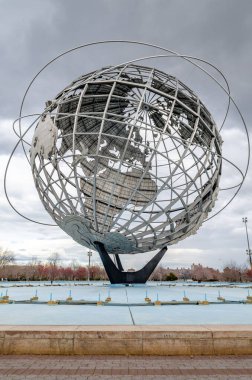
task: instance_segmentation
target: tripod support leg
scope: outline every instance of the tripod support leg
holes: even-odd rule
[[[118,254],[115,255],[118,268],[114,263],[107,252],[103,244],[99,242],[95,242],[95,246],[100,256],[109,279],[112,284],[123,284],[140,283],[144,284],[148,279],[153,271],[154,271],[156,267],[163,257],[167,249],[167,247],[162,248],[143,268],[135,272],[124,272],[120,259]]]

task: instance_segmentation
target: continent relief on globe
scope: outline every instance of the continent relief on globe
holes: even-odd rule
[[[50,159],[55,152],[56,143],[58,134],[58,130],[54,123],[49,114],[46,114],[44,118],[41,119],[36,127],[32,141],[30,152],[31,166],[33,170],[35,161],[35,157],[38,155],[43,157],[45,159]]]

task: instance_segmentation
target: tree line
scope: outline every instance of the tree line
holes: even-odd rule
[[[60,264],[60,255],[55,252],[49,256],[46,263],[42,263],[34,256],[29,263],[20,265],[16,263],[15,256],[11,251],[0,249],[0,279],[6,279],[9,281],[57,281],[61,280],[74,281],[84,281],[90,279],[91,281],[98,280],[108,280],[107,274],[102,266],[92,264],[90,267],[81,265],[74,260],[69,266],[64,266]],[[240,266],[233,262],[224,266],[223,270],[206,267],[200,264],[192,264],[190,268],[181,268],[173,269],[159,265],[151,276],[149,280],[158,281],[192,280],[200,282],[203,281],[216,281],[239,282],[247,282],[252,281],[252,270],[245,266]]]

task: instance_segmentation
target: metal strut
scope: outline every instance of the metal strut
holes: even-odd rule
[[[143,268],[135,272],[127,272],[123,271],[123,267],[122,266],[118,255],[116,253],[116,259],[118,266],[118,268],[110,257],[105,248],[103,243],[98,242],[94,242],[95,246],[99,254],[102,261],[107,274],[112,285],[113,284],[131,284],[135,283],[142,284],[146,283],[151,274],[155,269],[167,250],[167,247],[162,248]]]

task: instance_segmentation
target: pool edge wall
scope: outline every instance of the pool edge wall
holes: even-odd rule
[[[13,355],[21,354],[46,355],[163,355],[171,356],[184,355],[248,355],[252,354],[252,325],[180,325],[158,326],[47,326],[2,326],[0,328],[0,354]]]

